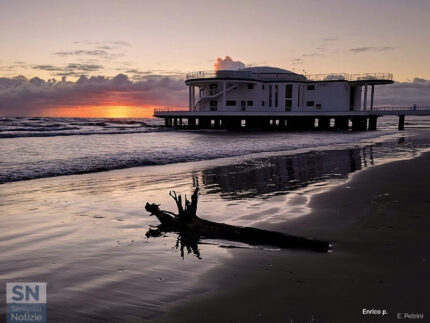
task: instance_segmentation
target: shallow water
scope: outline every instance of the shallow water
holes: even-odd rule
[[[160,203],[162,208],[174,211],[176,206],[168,194],[171,189],[185,193],[190,193],[195,185],[201,188],[198,210],[200,216],[210,220],[238,225],[275,228],[283,232],[282,223],[307,215],[309,201],[313,194],[347,180],[350,174],[368,167],[398,159],[411,158],[428,148],[428,131],[415,129],[396,134],[388,139],[374,137],[351,143],[343,140],[336,146],[333,141],[338,134],[333,132],[309,148],[303,146],[273,155],[273,151],[256,155],[203,161],[141,167],[80,175],[53,177],[0,184],[0,211],[2,223],[0,234],[0,277],[3,282],[20,281],[46,281],[48,285],[48,318],[54,321],[104,321],[108,316],[111,320],[130,321],[136,318],[150,318],[161,312],[169,302],[191,293],[202,292],[210,288],[198,278],[210,269],[215,267],[222,275],[222,261],[231,256],[229,249],[218,246],[244,246],[226,241],[208,241],[200,246],[201,260],[191,253],[182,258],[176,247],[176,235],[147,239],[144,234],[149,226],[158,223],[143,210],[146,201]],[[285,134],[198,134],[185,132],[176,134],[198,144],[201,150],[206,141],[223,147],[223,140],[254,138],[261,147],[265,141],[269,147]],[[324,134],[296,134],[290,136],[304,137],[311,142]],[[316,144],[329,144],[332,148],[318,149]],[[133,136],[130,144],[138,144]],[[66,137],[51,137],[61,141]],[[266,251],[288,253],[293,251]],[[51,158],[49,154],[42,164]]]
[[[358,132],[318,132],[253,132],[197,131],[175,131],[156,126],[157,122],[151,119],[121,120],[97,119],[43,118],[20,118],[10,119],[2,118],[0,122],[0,183],[38,178],[96,172],[140,166],[170,164],[181,162],[205,160],[245,155],[255,153],[283,151],[289,152],[300,149],[352,143],[365,139],[369,139],[396,132],[392,122],[380,121],[380,131]],[[64,129],[73,127],[77,129],[58,131],[58,128]],[[425,125],[421,119],[420,124]],[[112,126],[116,129],[113,133]]]

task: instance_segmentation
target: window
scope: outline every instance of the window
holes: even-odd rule
[[[248,101],[247,102],[248,107],[249,106],[253,106],[253,102],[254,101],[250,100]]]
[[[217,109],[217,101],[213,100],[211,100],[210,103],[210,111],[216,111]]]
[[[278,85],[275,85],[275,107],[278,107]]]
[[[321,109],[322,105],[321,103],[317,103],[316,106],[317,109]]]
[[[226,103],[227,106],[236,106],[236,101],[232,100],[227,100]]]
[[[289,99],[292,98],[292,84],[286,84],[285,87],[285,98]]]
[[[265,85],[263,83],[262,88],[262,90],[265,90]]]
[[[315,101],[307,101],[306,103],[307,107],[313,107],[315,103],[313,102]]]
[[[261,103],[262,107],[266,106],[265,105],[265,103],[264,99]]]
[[[254,84],[248,84],[248,89],[253,89],[254,88]]]
[[[315,90],[315,85],[311,84],[313,85],[307,85],[307,90],[312,91],[310,90]]]
[[[285,99],[285,111],[291,111],[292,103],[292,99]]]
[[[210,89],[209,92],[210,92],[209,95],[215,95],[217,91],[217,84],[210,84],[209,89]]]
[[[269,107],[272,107],[272,85],[269,85]]]

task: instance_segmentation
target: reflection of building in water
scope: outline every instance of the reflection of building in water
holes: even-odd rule
[[[348,174],[367,166],[368,163],[373,164],[372,146],[361,149],[353,149],[304,153],[291,156],[281,156],[248,161],[242,164],[230,165],[204,170],[194,175],[194,183],[205,189],[207,194],[219,193],[224,198],[233,199],[281,194],[304,187],[312,183],[324,182],[330,179],[341,179],[347,178]]]

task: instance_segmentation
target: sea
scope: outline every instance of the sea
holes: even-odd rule
[[[0,118],[0,183],[58,176],[98,172],[142,166],[160,165],[234,157],[277,152],[285,152],[289,154],[303,150],[319,150],[340,145],[355,144],[363,141],[385,136],[399,134],[396,127],[396,117],[379,118],[378,131],[357,132],[347,131],[283,132],[230,132],[221,130],[179,131],[164,127],[159,119],[97,119],[75,118]],[[411,129],[425,129],[430,127],[430,118],[415,118],[405,125]]]

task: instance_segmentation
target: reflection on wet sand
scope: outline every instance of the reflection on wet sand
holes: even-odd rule
[[[253,160],[247,161],[242,164],[234,165],[229,165],[208,169],[193,173],[193,183],[205,188],[205,194],[219,194],[223,198],[229,200],[258,197],[263,198],[284,194],[314,184],[334,179],[346,179],[350,173],[374,164],[372,145],[363,148],[340,150],[303,153],[291,156],[284,156]]]

